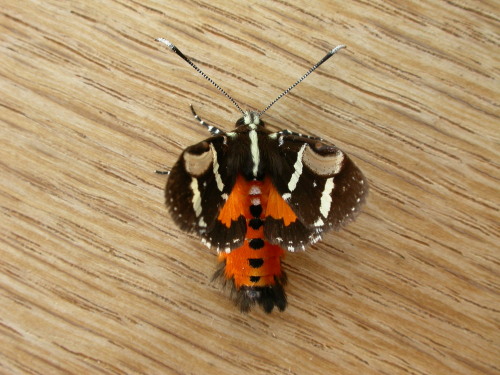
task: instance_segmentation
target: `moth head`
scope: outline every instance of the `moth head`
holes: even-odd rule
[[[245,111],[243,117],[242,117],[236,121],[235,127],[253,125],[260,126],[264,126],[264,122],[260,120],[260,113],[253,111]]]

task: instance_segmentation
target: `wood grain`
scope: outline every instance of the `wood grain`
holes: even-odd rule
[[[500,374],[499,299],[499,40],[498,3],[494,1],[272,1],[253,2],[128,0],[75,2],[18,0],[1,2],[0,77],[1,260],[0,265],[0,374]],[[231,103],[180,59],[153,40],[160,36],[170,39],[247,109],[261,109],[335,45],[343,43],[348,46],[270,110],[265,119],[272,129],[287,128],[329,139],[351,155],[372,184],[368,203],[358,220],[339,233],[330,234],[306,252],[287,256],[289,307],[284,313],[265,314],[258,310],[242,315],[210,279],[216,263],[215,254],[175,227],[162,203],[165,178],[153,172],[173,165],[183,148],[207,136],[191,116],[188,105],[192,103],[203,118],[229,131],[239,115]]]

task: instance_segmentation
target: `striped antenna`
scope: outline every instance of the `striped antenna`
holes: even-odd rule
[[[347,47],[344,45],[339,45],[331,50],[317,63],[291,86],[283,92],[274,100],[262,111],[258,113],[259,118],[263,114],[272,106],[283,97],[286,95],[295,87],[300,83],[309,75],[321,65],[341,49]]]
[[[173,44],[167,40],[163,38],[157,38],[155,40],[166,45],[170,50],[174,52],[185,61],[190,65],[200,74],[206,79],[213,85],[231,101],[242,114],[246,114],[245,113],[233,98],[199,68],[187,57]],[[329,51],[326,55],[293,84],[289,88],[284,91],[275,99],[263,110],[256,115],[259,117],[263,114],[278,101],[287,94],[295,87],[300,83],[309,75],[321,65],[341,49],[346,48],[346,45],[338,45],[338,46]]]
[[[155,40],[166,45],[171,50],[174,52],[185,61],[190,65],[199,73],[213,85],[229,99],[237,108],[243,115],[244,112],[234,99],[227,93],[215,82],[199,68],[188,58],[173,44],[167,40],[163,38],[157,38]]]

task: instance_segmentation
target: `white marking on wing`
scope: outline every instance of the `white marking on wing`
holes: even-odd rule
[[[193,207],[196,217],[199,217],[201,213],[202,209],[201,204],[201,195],[198,186],[198,182],[197,178],[193,177],[191,182],[190,187],[193,193],[192,203]]]
[[[288,188],[291,193],[296,187],[303,170],[303,166],[302,159],[304,151],[307,145],[308,144],[304,144],[299,151],[297,155],[297,159],[294,165],[294,171],[288,184]]]
[[[221,177],[219,173],[219,166],[217,157],[217,153],[212,143],[210,146],[213,156],[213,172],[215,176],[216,182],[218,189],[222,192],[224,188],[224,184]]]
[[[322,219],[321,220],[321,216],[313,225],[317,227],[325,225],[324,224],[324,223]]]
[[[207,227],[206,221],[205,223],[203,216],[202,218],[201,216],[198,223],[199,227]]]
[[[332,199],[331,194],[334,188],[334,186],[333,177],[327,179],[325,185],[324,189],[322,193],[320,205],[320,212],[323,216],[323,217],[327,218],[328,215],[331,207]]]

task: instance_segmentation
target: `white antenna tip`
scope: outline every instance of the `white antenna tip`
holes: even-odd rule
[[[170,42],[167,40],[163,38],[156,38],[155,41],[162,43],[166,45],[172,50],[174,49],[174,45]]]
[[[330,51],[330,54],[334,54],[340,50],[341,49],[346,48],[346,45],[339,45],[337,46]]]

